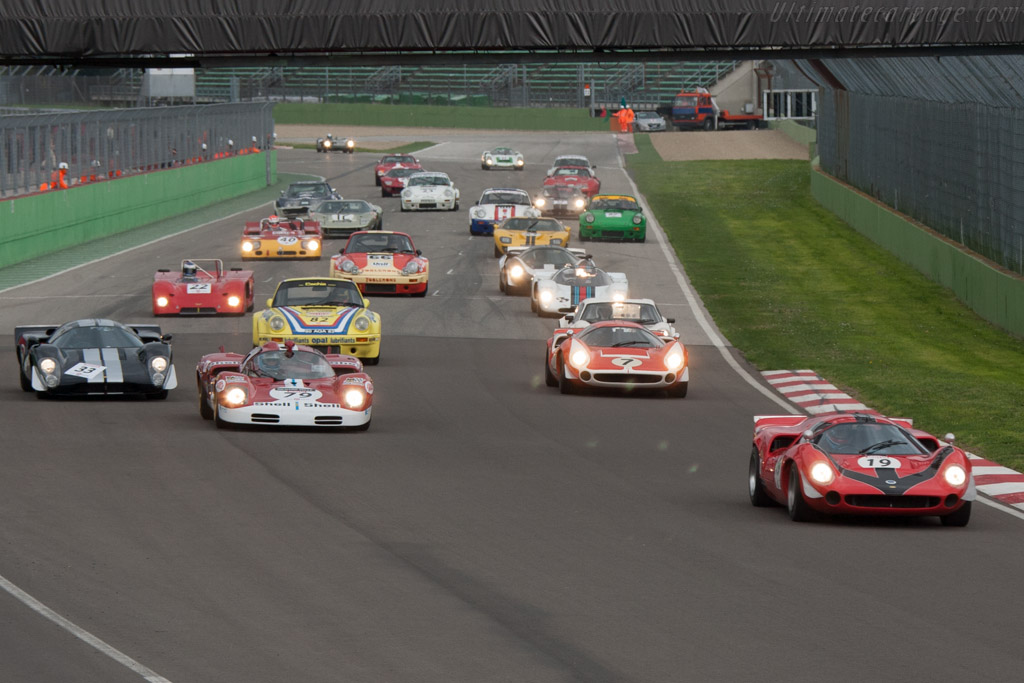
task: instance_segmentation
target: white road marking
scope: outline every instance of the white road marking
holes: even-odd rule
[[[433,297],[437,297],[440,292],[440,290],[435,290],[432,294]]]
[[[644,208],[644,212],[649,218],[648,224],[655,228],[653,231],[670,269],[686,298],[692,312],[711,344],[717,348],[725,360],[742,379],[763,395],[792,414],[800,414],[800,410],[761,384],[736,361],[728,350],[727,345],[714,329],[701,310],[697,297],[676,262],[676,255],[670,247],[665,234],[646,201],[625,169],[624,159],[621,151],[617,153],[618,165],[632,188],[633,193]]]
[[[447,271],[446,275],[450,275],[454,272],[454,268]]]
[[[169,680],[157,674],[151,670],[55,612],[10,582],[0,575],[0,587],[8,593],[38,614],[49,620],[110,658],[137,674],[150,683],[171,683]]]

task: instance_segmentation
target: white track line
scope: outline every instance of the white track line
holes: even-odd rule
[[[0,575],[0,587],[12,596],[40,615],[46,618],[110,658],[139,675],[150,683],[171,683],[168,679],[164,678],[95,636],[74,624],[41,603]]]
[[[626,171],[622,152],[618,150],[618,164],[630,185],[634,194],[642,205],[650,227],[654,227],[654,234],[678,285],[684,294],[694,316],[711,343],[718,349],[724,359],[743,380],[763,395],[792,414],[802,413],[789,402],[761,384],[734,359],[725,342],[716,331],[702,311],[695,293],[681,271],[676,255],[669,245],[665,234],[646,201],[629,175]],[[613,135],[617,147],[617,136]]]

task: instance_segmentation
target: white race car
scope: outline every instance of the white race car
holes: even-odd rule
[[[592,165],[587,157],[580,155],[564,155],[556,157],[552,165],[548,170],[546,174],[548,176],[554,175],[557,169],[563,167],[582,167],[591,169],[591,174],[596,175],[593,170],[597,167]]]
[[[563,316],[558,323],[558,328],[567,328],[578,329],[586,327],[593,323],[607,320],[616,321],[627,321],[639,323],[658,336],[670,338],[678,338],[678,334],[673,325],[675,320],[662,315],[654,301],[650,299],[626,299],[621,301],[610,298],[593,297],[585,300],[578,305],[575,312]]]
[[[453,211],[459,209],[459,190],[455,188],[453,182],[446,173],[429,171],[416,173],[407,177],[405,189],[401,192],[401,211],[420,210],[446,210]]]
[[[573,312],[582,301],[594,297],[625,301],[628,297],[628,280],[624,273],[609,273],[597,268],[589,257],[584,257],[578,264],[557,270],[535,271],[531,297],[531,310],[543,317],[556,317]]]
[[[585,254],[584,249],[570,249],[562,246],[541,245],[528,247],[510,247],[499,261],[499,289],[507,295],[528,294],[531,290],[535,272],[543,270],[558,270],[564,267],[577,264]]]
[[[470,225],[470,233],[474,235],[492,235],[495,225],[510,217],[541,217],[541,212],[533,206],[532,198],[525,190],[514,188],[488,188],[482,193],[481,197],[469,211]]]
[[[484,152],[481,157],[481,169],[488,170],[495,168],[512,169],[522,171],[525,166],[525,157],[519,152],[507,147],[498,147]]]

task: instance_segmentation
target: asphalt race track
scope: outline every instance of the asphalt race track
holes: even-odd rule
[[[752,416],[784,410],[738,375],[702,330],[653,233],[645,244],[586,244],[601,267],[628,273],[632,295],[655,298],[675,322],[692,354],[689,397],[561,395],[542,381],[544,342],[554,323],[530,313],[528,299],[500,294],[491,238],[469,236],[467,211],[485,187],[510,186],[535,191],[555,154],[583,151],[597,165],[604,192],[631,191],[611,134],[512,135],[500,140],[469,132],[418,154],[427,168],[450,172],[463,196],[458,212],[399,213],[397,199],[381,198],[372,178],[373,154],[319,155],[310,150],[281,150],[278,169],[326,177],[346,196],[384,205],[384,228],[408,231],[432,263],[427,298],[370,298],[385,320],[381,365],[368,368],[377,387],[373,426],[365,433],[220,430],[198,416],[193,376],[196,360],[219,347],[243,351],[251,346],[250,318],[160,318],[173,340],[179,385],[167,401],[41,401],[19,390],[12,332],[15,324],[58,323],[88,315],[151,323],[149,288],[156,268],[176,268],[183,257],[218,257],[238,266],[240,222],[269,214],[268,206],[0,295],[0,328],[12,336],[0,362],[4,439],[0,464],[0,576],[110,649],[96,648],[5,590],[0,592],[0,681],[114,683],[144,680],[178,683],[404,683],[567,682],[1020,680],[1024,662],[1018,631],[1024,521],[981,504],[967,529],[944,529],[936,519],[793,524],[782,509],[754,509],[746,494]],[[258,309],[283,277],[329,272],[324,261],[255,263]],[[527,155],[525,172],[479,170],[480,151],[507,142]]]

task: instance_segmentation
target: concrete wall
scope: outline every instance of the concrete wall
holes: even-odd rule
[[[0,201],[0,267],[4,267],[86,242],[128,230],[262,188],[276,181],[276,153],[272,152],[241,155],[215,161],[178,167]]]
[[[758,90],[758,77],[754,71],[755,61],[744,61],[709,89],[720,109],[727,110],[732,114],[744,114],[744,104],[752,103],[754,107],[754,113],[762,113],[760,100],[757,94]]]
[[[913,223],[888,207],[864,195],[815,168],[811,176],[811,190],[815,199],[858,231],[934,281],[952,290],[959,299],[985,319],[1015,335],[1024,336],[1024,278],[995,269],[987,262]]]

